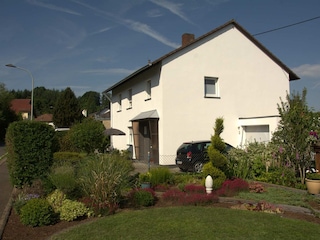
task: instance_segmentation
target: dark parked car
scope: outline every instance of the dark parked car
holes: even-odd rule
[[[209,161],[209,158],[207,154],[207,149],[208,147],[211,143],[211,141],[194,141],[190,142],[186,142],[184,143],[178,148],[176,156],[176,164],[182,171],[186,171],[201,172],[202,170],[203,164]],[[228,152],[234,146],[230,146],[232,145],[226,143],[226,152]]]

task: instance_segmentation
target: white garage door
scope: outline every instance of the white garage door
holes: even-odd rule
[[[260,142],[268,142],[270,139],[269,129],[269,125],[257,125],[253,126],[246,126],[244,127],[245,135],[246,142],[255,142],[253,141]]]

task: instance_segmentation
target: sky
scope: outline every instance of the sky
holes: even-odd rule
[[[147,64],[149,60],[153,61],[181,46],[181,37],[183,33],[194,33],[196,38],[222,25],[232,19],[236,21],[302,79],[290,82],[290,93],[301,93],[306,87],[308,105],[316,111],[320,111],[320,0],[315,0],[0,0],[0,83],[4,83],[7,90],[32,90],[31,72],[34,82],[34,87],[63,90],[69,86],[78,97],[89,91],[102,92],[114,84]],[[30,72],[4,66],[11,63]],[[279,30],[258,34],[271,30]]]

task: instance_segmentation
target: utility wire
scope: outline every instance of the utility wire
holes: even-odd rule
[[[316,17],[302,21],[288,25],[281,27],[277,28],[262,32],[255,34],[252,35],[254,36],[260,35],[275,31],[290,27],[301,24],[307,22],[315,20],[320,18],[320,16],[318,16]]]

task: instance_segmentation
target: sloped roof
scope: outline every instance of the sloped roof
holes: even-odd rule
[[[29,99],[13,99],[11,102],[11,109],[17,114],[21,113],[22,112],[31,112],[31,100]]]
[[[35,121],[46,122],[52,122],[53,114],[45,114],[38,116],[35,120]]]
[[[286,71],[289,75],[289,80],[296,80],[300,79],[293,71],[282,62],[265,47],[256,39],[248,32],[234,20],[233,19],[215,29],[199,37],[190,43],[184,46],[182,46],[174,50],[152,62],[134,72],[130,75],[115,84],[104,91],[106,93],[121,85],[129,80],[135,76],[158,64],[163,60],[168,57],[197,42],[225,28],[230,25],[232,25],[235,27],[251,41],[259,48],[276,63]]]

